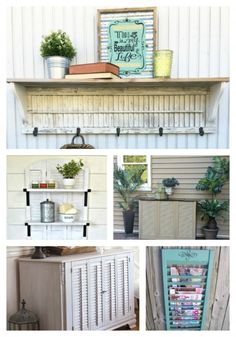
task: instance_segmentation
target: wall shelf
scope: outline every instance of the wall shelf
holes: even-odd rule
[[[24,188],[23,191],[26,195],[26,219],[25,226],[27,226],[27,237],[33,239],[76,239],[78,240],[87,239],[87,228],[90,224],[88,213],[88,194],[92,190],[88,188],[89,180],[89,173],[87,168],[83,168],[75,179],[75,187],[72,189],[67,189],[63,188],[61,175],[58,172],[56,168],[57,164],[63,164],[66,160],[55,160],[52,159],[48,160],[40,161],[31,165],[29,169],[26,170],[25,175],[26,186],[31,186],[32,181],[53,180],[55,181],[58,188],[52,189],[47,188],[47,189]],[[50,223],[45,223],[40,221],[40,203],[48,198],[55,203],[55,221]],[[70,203],[77,209],[77,213],[73,222],[66,222],[58,221],[59,217],[59,205],[65,202]]]
[[[78,126],[83,134],[117,134],[117,128],[121,129],[119,134],[160,134],[159,129],[163,127],[163,134],[201,134],[199,129],[203,127],[204,133],[214,133],[216,129],[217,112],[221,96],[229,78],[224,76],[223,78],[188,78],[154,79],[120,79],[104,80],[100,79],[80,80],[21,79],[9,79],[8,81],[17,99],[21,114],[22,124],[22,134],[33,134],[34,128],[37,128],[37,134],[75,134]]]

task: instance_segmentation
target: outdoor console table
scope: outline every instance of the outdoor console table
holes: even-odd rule
[[[139,238],[148,240],[153,239],[195,239],[196,235],[196,201],[180,200],[157,200],[139,199]]]

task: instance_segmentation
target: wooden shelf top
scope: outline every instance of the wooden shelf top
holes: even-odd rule
[[[192,86],[200,86],[207,87],[224,82],[229,82],[229,77],[212,77],[208,78],[175,78],[163,79],[153,78],[139,79],[135,78],[123,79],[88,79],[84,80],[72,79],[56,79],[58,80],[50,79],[7,79],[7,83],[11,83],[20,84],[25,87],[66,87],[89,86],[91,85],[96,86],[104,86],[121,87],[126,86],[130,87],[141,86],[159,87]]]

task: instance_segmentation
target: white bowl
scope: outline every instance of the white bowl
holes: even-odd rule
[[[60,221],[64,222],[65,223],[70,223],[74,221],[75,219],[75,214],[59,214],[59,217]]]

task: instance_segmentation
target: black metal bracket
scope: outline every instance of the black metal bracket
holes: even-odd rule
[[[87,237],[87,227],[91,224],[89,223],[85,223],[87,224],[83,226],[83,237]]]
[[[203,127],[200,127],[199,130],[199,134],[200,136],[204,136],[204,131]]]
[[[116,134],[118,138],[120,135],[120,127],[117,127],[116,130]]]
[[[26,206],[30,206],[30,195],[29,191],[25,188],[24,187],[23,192],[27,193],[26,194]]]
[[[27,236],[30,237],[31,237],[31,226],[27,223],[25,223],[25,226],[27,226]]]
[[[163,127],[159,127],[159,136],[163,136]]]
[[[33,132],[33,136],[37,137],[38,135],[38,127],[34,127]]]
[[[84,207],[87,207],[88,205],[88,193],[91,192],[91,189],[88,189],[88,190],[84,192]]]

